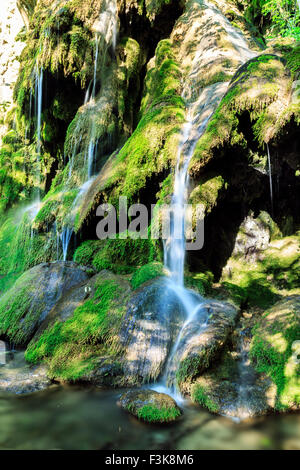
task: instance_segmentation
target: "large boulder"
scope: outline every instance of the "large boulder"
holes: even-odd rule
[[[127,392],[120,397],[119,403],[122,408],[141,420],[152,423],[166,423],[174,421],[181,415],[181,411],[173,398],[168,395],[151,390],[139,390],[137,391],[131,391]]]
[[[300,296],[294,295],[287,298],[277,303],[265,313],[254,329],[250,353],[253,362],[259,372],[266,373],[270,378],[274,384],[273,397],[274,408],[279,411],[290,410],[295,410],[300,408]]]
[[[159,280],[152,282],[140,289],[130,300],[126,315],[124,320],[120,334],[121,344],[124,349],[123,366],[125,376],[124,379],[127,384],[132,384],[147,383],[155,380],[161,375],[168,356],[171,345],[179,331],[180,325],[183,320],[183,314],[182,307],[174,294],[168,290],[166,281],[159,278]]]
[[[70,289],[87,281],[89,277],[85,268],[80,267],[74,263],[70,262],[55,262],[51,263],[43,263],[25,272],[16,282],[12,288],[1,297],[0,304],[0,334],[11,341],[16,345],[23,346],[29,342],[36,332],[46,320],[51,310]]]

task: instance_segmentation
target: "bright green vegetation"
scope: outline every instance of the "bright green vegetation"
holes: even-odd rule
[[[208,271],[204,271],[196,274],[190,274],[190,273],[185,276],[185,285],[189,288],[196,290],[201,295],[209,295],[212,287],[213,279],[213,274]]]
[[[120,285],[114,277],[100,276],[96,282],[93,296],[75,310],[73,315],[63,323],[57,322],[46,330],[42,334],[36,341],[32,341],[27,348],[25,356],[27,361],[33,363],[44,361],[49,365],[49,376],[63,380],[76,381],[94,369],[97,365],[98,357],[115,357],[120,351],[118,340],[118,333],[121,321],[126,309],[126,300],[129,293],[128,284]]]
[[[262,147],[266,136],[272,134],[274,136],[279,133],[283,125],[294,115],[298,115],[298,108],[294,108],[282,115],[282,107],[278,106],[274,107],[279,95],[290,86],[290,79],[283,63],[277,56],[266,54],[253,59],[239,70],[233,78],[231,86],[215,113],[208,126],[206,131],[197,144],[192,162],[192,171],[197,171],[213,157],[216,151],[224,147],[239,147],[245,151],[248,144],[246,138],[239,128],[239,116],[248,111],[252,126],[253,132],[256,140]]]
[[[300,380],[299,349],[296,348],[296,341],[299,341],[300,335],[300,325],[299,321],[300,303],[300,296],[290,297],[285,300],[277,304],[263,315],[262,319],[254,329],[251,347],[251,357],[258,371],[266,373],[272,380],[276,387],[276,402],[275,407],[278,411],[293,407],[300,404]]]
[[[190,196],[190,203],[194,205],[199,204],[203,206],[204,213],[209,214],[216,205],[219,197],[222,190],[226,190],[227,185],[221,175],[214,176],[208,174],[200,179],[199,183],[192,192]]]
[[[263,252],[256,262],[246,262],[242,257],[232,257],[228,264],[229,272],[223,273],[222,284],[227,290],[232,299],[240,305],[257,306],[261,308],[268,308],[283,296],[300,293],[300,270],[299,249],[300,243],[298,235],[275,240],[271,243],[269,248]]]
[[[195,384],[192,389],[192,393],[191,397],[194,402],[199,404],[201,406],[208,409],[211,413],[217,413],[218,411],[218,407],[216,403],[210,398],[206,392],[204,387],[198,384]]]
[[[128,234],[118,234],[117,239],[112,239],[92,241],[87,241],[83,243],[77,249],[74,256],[74,261],[80,264],[93,266],[98,272],[104,269],[108,269],[119,274],[126,274],[134,272],[137,267],[150,262],[155,258],[155,247],[151,240],[146,239],[120,238]]]
[[[0,302],[0,335],[4,335],[9,338],[11,342],[21,345],[25,344],[28,336],[32,327],[38,320],[42,312],[44,306],[41,302],[35,309],[30,308],[33,300],[29,292],[35,288],[36,277],[29,272],[24,274],[16,280],[14,287],[3,295]]]
[[[134,290],[138,288],[143,284],[148,281],[164,275],[163,266],[161,263],[157,262],[152,262],[139,268],[133,275],[131,280],[131,284]]]
[[[168,406],[170,407],[164,406],[159,408],[152,404],[147,404],[140,408],[137,412],[137,417],[142,420],[151,423],[155,422],[166,423],[176,420],[181,414],[180,410],[176,406]]]
[[[57,256],[56,237],[53,237],[51,233],[43,234],[36,234],[32,238],[31,225],[31,220],[30,211],[24,211],[24,207],[20,206],[13,208],[6,212],[6,216],[1,218],[0,225],[0,275],[1,279],[0,284],[3,288],[0,291],[6,290],[11,286],[13,281],[26,270],[44,261],[49,261]]]
[[[117,155],[113,165],[114,169],[111,176],[105,184],[105,191],[110,193],[110,201],[117,203],[119,196],[126,195],[130,201],[134,201],[141,191],[151,180],[154,176],[158,177],[163,172],[168,169],[176,156],[176,150],[180,127],[184,120],[184,103],[180,95],[181,87],[180,81],[181,77],[180,69],[172,50],[172,43],[168,40],[162,40],[156,50],[155,60],[151,63],[145,79],[145,90],[142,102],[140,114],[141,118],[135,131]]]

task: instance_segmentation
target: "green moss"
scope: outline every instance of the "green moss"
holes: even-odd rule
[[[288,67],[291,71],[293,78],[297,78],[298,75],[300,71],[300,47],[298,44],[297,46],[288,51],[284,56],[287,62]]]
[[[30,306],[31,300],[30,296],[28,294],[28,285],[32,284],[32,278],[29,273],[25,273],[15,283],[13,290],[13,296],[11,291],[6,292],[1,298],[0,305],[0,335],[4,335],[16,344],[24,344],[26,336],[27,329],[31,327],[32,323],[36,322],[42,311],[37,309],[31,312],[31,315],[27,315]]]
[[[210,177],[210,175],[206,175],[205,178],[202,177],[199,182],[199,183],[192,192],[190,196],[190,203],[194,205],[203,204],[206,214],[210,213],[217,203],[219,195],[223,189],[227,187],[226,183],[221,175]]]
[[[259,372],[263,372],[270,376],[276,386],[277,392],[275,408],[279,410],[284,410],[296,405],[300,406],[300,367],[296,360],[294,345],[300,339],[299,310],[300,308],[299,297],[294,297],[275,305],[272,309],[266,312],[263,318],[253,330],[253,337],[250,354],[251,358]]]
[[[100,271],[103,269],[109,269],[117,273],[128,273],[133,272],[136,267],[145,264],[148,262],[153,260],[154,252],[154,248],[151,240],[133,239],[130,238],[122,239],[119,236],[116,240],[108,239],[101,250],[93,257],[93,265],[96,270]]]
[[[94,256],[98,251],[102,249],[103,245],[103,242],[99,240],[90,240],[82,243],[76,250],[74,254],[74,261],[79,264],[87,266],[92,265]]]
[[[289,293],[296,293],[300,292],[299,259],[299,236],[287,237],[272,241],[268,249],[264,251],[256,262],[245,262],[245,259],[237,257],[231,258],[227,266],[228,270],[222,274],[222,284],[227,290],[230,296],[238,305],[247,304],[250,306],[257,306],[264,309],[269,308],[277,300]]]
[[[156,262],[152,262],[138,269],[133,275],[131,280],[131,284],[134,290],[138,288],[143,284],[148,281],[164,275],[163,266],[161,263]]]
[[[217,413],[218,411],[218,406],[209,396],[206,391],[204,387],[196,383],[193,387],[191,396],[193,401],[203,407],[208,409],[211,413]]]
[[[116,157],[111,174],[105,184],[104,191],[110,194],[110,199],[113,203],[117,203],[119,196],[126,194],[129,201],[136,200],[141,190],[154,175],[159,175],[169,167],[176,157],[176,147],[181,125],[184,121],[184,104],[180,95],[181,89],[181,72],[172,50],[171,41],[165,40],[160,42],[156,50],[155,62],[152,61],[146,76],[144,91],[140,114],[141,119],[136,129]]]
[[[190,274],[185,276],[185,285],[189,288],[197,290],[200,295],[207,295],[210,293],[212,286],[214,277],[212,273],[208,271],[207,271],[195,274]]]
[[[192,171],[198,172],[200,167],[213,157],[215,152],[225,146],[233,147],[238,145],[242,150],[247,147],[247,136],[244,136],[239,127],[239,118],[245,111],[249,114],[255,138],[262,147],[271,129],[275,134],[278,123],[278,116],[272,109],[271,105],[277,100],[280,87],[289,87],[289,77],[282,60],[275,55],[265,54],[250,61],[239,69],[232,79],[229,90],[221,102],[202,137],[198,140],[191,166]],[[279,113],[283,109],[279,107]]]
[[[129,292],[113,278],[107,278],[100,276],[95,285],[95,291],[93,297],[75,310],[73,316],[63,323],[57,322],[46,330],[36,342],[30,342],[25,355],[27,361],[34,363],[45,361],[49,364],[51,377],[67,380],[75,381],[96,367],[98,356],[114,356],[120,352],[117,334],[119,330],[121,320],[126,310],[126,296]]]
[[[144,421],[151,423],[155,422],[166,423],[176,420],[180,416],[181,412],[177,407],[173,406],[168,407],[166,406],[159,408],[152,404],[148,404],[140,408],[137,413],[138,418]]]
[[[104,269],[108,269],[118,274],[124,274],[133,273],[138,266],[145,265],[150,262],[155,258],[155,247],[152,240],[146,240],[127,237],[123,240],[123,236],[128,234],[118,234],[116,239],[112,239],[91,241],[87,241],[78,247],[74,255],[74,261],[80,264],[91,265],[99,272]]]

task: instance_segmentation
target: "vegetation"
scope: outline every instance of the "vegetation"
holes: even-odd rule
[[[294,347],[300,336],[299,313],[299,297],[291,297],[279,303],[264,314],[262,319],[254,329],[251,347],[251,357],[255,364],[259,372],[263,372],[270,376],[276,387],[276,401],[275,408],[280,411],[295,407],[300,404],[300,366],[297,357],[297,353]]]
[[[165,423],[173,421],[177,419],[181,415],[180,410],[176,407],[163,407],[159,408],[154,405],[150,404],[149,405],[145,405],[138,410],[137,414],[139,419],[150,423],[157,422]]]
[[[117,356],[120,352],[120,346],[118,340],[118,332],[122,318],[125,312],[126,300],[129,292],[127,284],[119,284],[115,278],[111,276],[100,275],[96,281],[94,295],[82,305],[76,308],[72,317],[63,322],[57,322],[46,330],[37,340],[30,343],[25,354],[26,360],[35,364],[44,360],[49,366],[49,376],[57,379],[75,381],[85,376],[97,367],[97,361],[98,357]]]
[[[213,401],[207,394],[205,390],[201,385],[197,384],[193,387],[192,394],[192,400],[196,403],[197,403],[201,406],[208,409],[211,413],[216,413],[218,412],[218,408],[217,404],[213,402]]]

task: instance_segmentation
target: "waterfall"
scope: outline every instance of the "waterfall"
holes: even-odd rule
[[[38,64],[36,64],[35,73],[35,108],[36,130],[36,151],[37,155],[38,189],[38,198],[40,201],[41,166],[40,160],[41,154],[41,138],[42,110],[43,88],[43,68],[39,69]]]
[[[184,287],[185,242],[185,227],[186,207],[188,196],[189,177],[188,170],[191,159],[198,141],[204,133],[211,117],[228,87],[228,83],[217,83],[209,86],[201,92],[197,99],[189,104],[186,122],[183,127],[178,149],[174,181],[174,188],[170,210],[171,220],[170,235],[164,246],[164,265],[170,276],[167,282],[167,288],[179,301],[185,313],[185,319],[172,348],[166,365],[164,374],[159,384],[154,385],[153,389],[160,391],[166,391],[178,401],[181,397],[176,389],[176,373],[184,347],[188,342],[192,333],[200,334],[205,330],[207,322],[207,314],[203,307],[204,299],[193,291]],[[183,90],[183,97],[186,101],[189,94],[189,88]]]
[[[63,261],[65,261],[67,260],[67,256],[69,244],[72,236],[73,230],[72,228],[68,227],[64,227],[61,234],[60,235],[60,239],[62,244],[63,256]]]
[[[273,189],[272,172],[271,161],[270,152],[268,144],[267,145],[268,163],[268,169],[270,188],[270,196],[271,204],[272,216],[273,214],[274,203],[273,196]]]
[[[110,47],[115,51],[117,39],[118,27],[118,17],[116,0],[107,0],[104,4],[103,11],[99,14],[99,19],[94,28],[96,32],[95,39],[95,49],[94,70],[91,95],[89,96],[89,86],[85,98],[85,104],[92,106],[94,105],[96,95],[97,75],[98,68],[100,67],[100,73],[104,73],[107,53]],[[86,152],[87,168],[87,180],[90,180],[92,176],[95,157],[97,148],[95,123],[93,119],[91,126],[89,144]],[[99,65],[99,54],[100,48],[102,56]]]
[[[96,99],[98,72],[99,68],[101,74],[105,74],[106,55],[111,46],[115,52],[117,39],[118,27],[118,22],[117,5],[116,0],[106,0],[100,13],[99,18],[94,26],[95,36],[95,46],[94,61],[93,78],[87,89],[84,100],[84,104],[91,112],[91,118],[88,141],[83,151],[86,170],[84,182],[80,188],[71,208],[70,213],[62,228],[62,232],[58,237],[58,242],[60,241],[62,245],[63,255],[63,260],[66,261],[70,241],[74,232],[74,221],[78,207],[84,195],[90,187],[94,179],[93,177],[95,164],[95,157],[97,150],[96,128],[94,114],[93,116]],[[81,127],[82,123],[79,119],[72,136],[72,153],[69,165],[69,174],[68,178],[70,182],[74,165],[74,161],[79,148],[82,143],[82,131]]]

